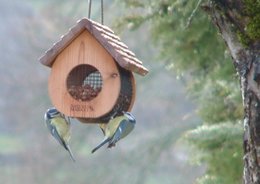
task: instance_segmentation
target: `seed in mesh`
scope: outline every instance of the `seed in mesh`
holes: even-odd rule
[[[95,89],[89,85],[87,84],[82,85],[84,86],[75,86],[73,85],[69,87],[68,91],[73,98],[80,101],[89,101],[96,97],[101,90],[101,88],[100,87]]]

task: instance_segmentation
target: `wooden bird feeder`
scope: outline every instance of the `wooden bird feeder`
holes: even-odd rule
[[[86,18],[82,18],[75,26],[70,29],[68,33],[61,37],[61,40],[54,44],[53,47],[46,51],[44,55],[39,59],[42,64],[51,68],[51,72],[48,85],[50,98],[54,106],[61,112],[70,117],[78,118],[81,122],[94,123],[107,122],[111,116],[114,116],[123,111],[130,111],[133,105],[135,98],[135,80],[132,71],[143,76],[149,72],[136,57],[112,30],[105,26]]]

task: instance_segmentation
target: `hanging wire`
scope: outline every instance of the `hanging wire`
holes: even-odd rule
[[[104,22],[104,14],[103,9],[104,7],[103,0],[101,0],[101,23],[103,26]]]
[[[101,23],[103,26],[104,22],[104,4],[103,0],[101,0]],[[89,20],[91,16],[91,10],[92,0],[88,0],[88,16]]]
[[[92,0],[88,0],[88,17],[90,20],[91,12],[91,8]]]

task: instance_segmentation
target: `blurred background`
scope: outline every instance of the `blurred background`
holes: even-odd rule
[[[177,0],[158,1],[147,0],[143,1],[126,0],[104,1],[104,24],[112,28],[130,48],[151,72],[145,77],[135,76],[137,81],[137,97],[132,111],[137,120],[137,125],[134,131],[113,149],[102,149],[91,155],[91,151],[103,138],[102,133],[96,125],[90,124],[83,124],[73,119],[72,124],[72,136],[70,144],[76,159],[76,164],[71,161],[67,152],[50,135],[45,125],[43,116],[47,108],[52,106],[48,94],[47,84],[50,68],[43,66],[38,62],[38,58],[49,48],[80,19],[88,15],[88,0],[67,1],[63,0],[0,0],[0,53],[1,57],[0,78],[0,183],[11,184],[25,183],[30,184],[46,184],[93,183],[108,184],[113,183],[148,184],[186,184],[198,182],[233,183],[239,182],[242,171],[241,146],[239,140],[242,133],[242,129],[238,120],[242,115],[238,83],[234,82],[236,78],[227,51],[207,17],[199,12],[188,30],[184,31],[185,24],[196,7],[196,2],[183,1],[181,5]],[[100,1],[93,0],[92,5],[92,19],[100,23]],[[218,170],[222,169],[223,175],[231,166],[234,172],[217,180],[220,174]],[[229,147],[229,151],[224,151],[223,147]],[[211,38],[218,41],[212,42]],[[208,43],[215,45],[210,47]],[[221,158],[233,158],[224,160]]]

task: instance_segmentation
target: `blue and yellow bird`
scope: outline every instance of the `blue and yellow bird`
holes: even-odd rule
[[[74,157],[68,143],[70,139],[70,126],[71,124],[69,118],[68,119],[68,120],[66,119],[64,114],[60,113],[56,108],[53,107],[49,109],[46,112],[44,117],[47,127],[54,138],[68,151],[72,160],[75,161]]]
[[[107,143],[108,143],[108,148],[114,147],[116,143],[121,139],[125,137],[134,129],[136,122],[136,121],[133,115],[129,112],[123,112],[123,114],[122,116],[118,116],[114,118],[113,118],[106,124],[101,124],[99,125],[105,137],[101,143],[92,150],[92,154],[93,153],[101,147]]]

